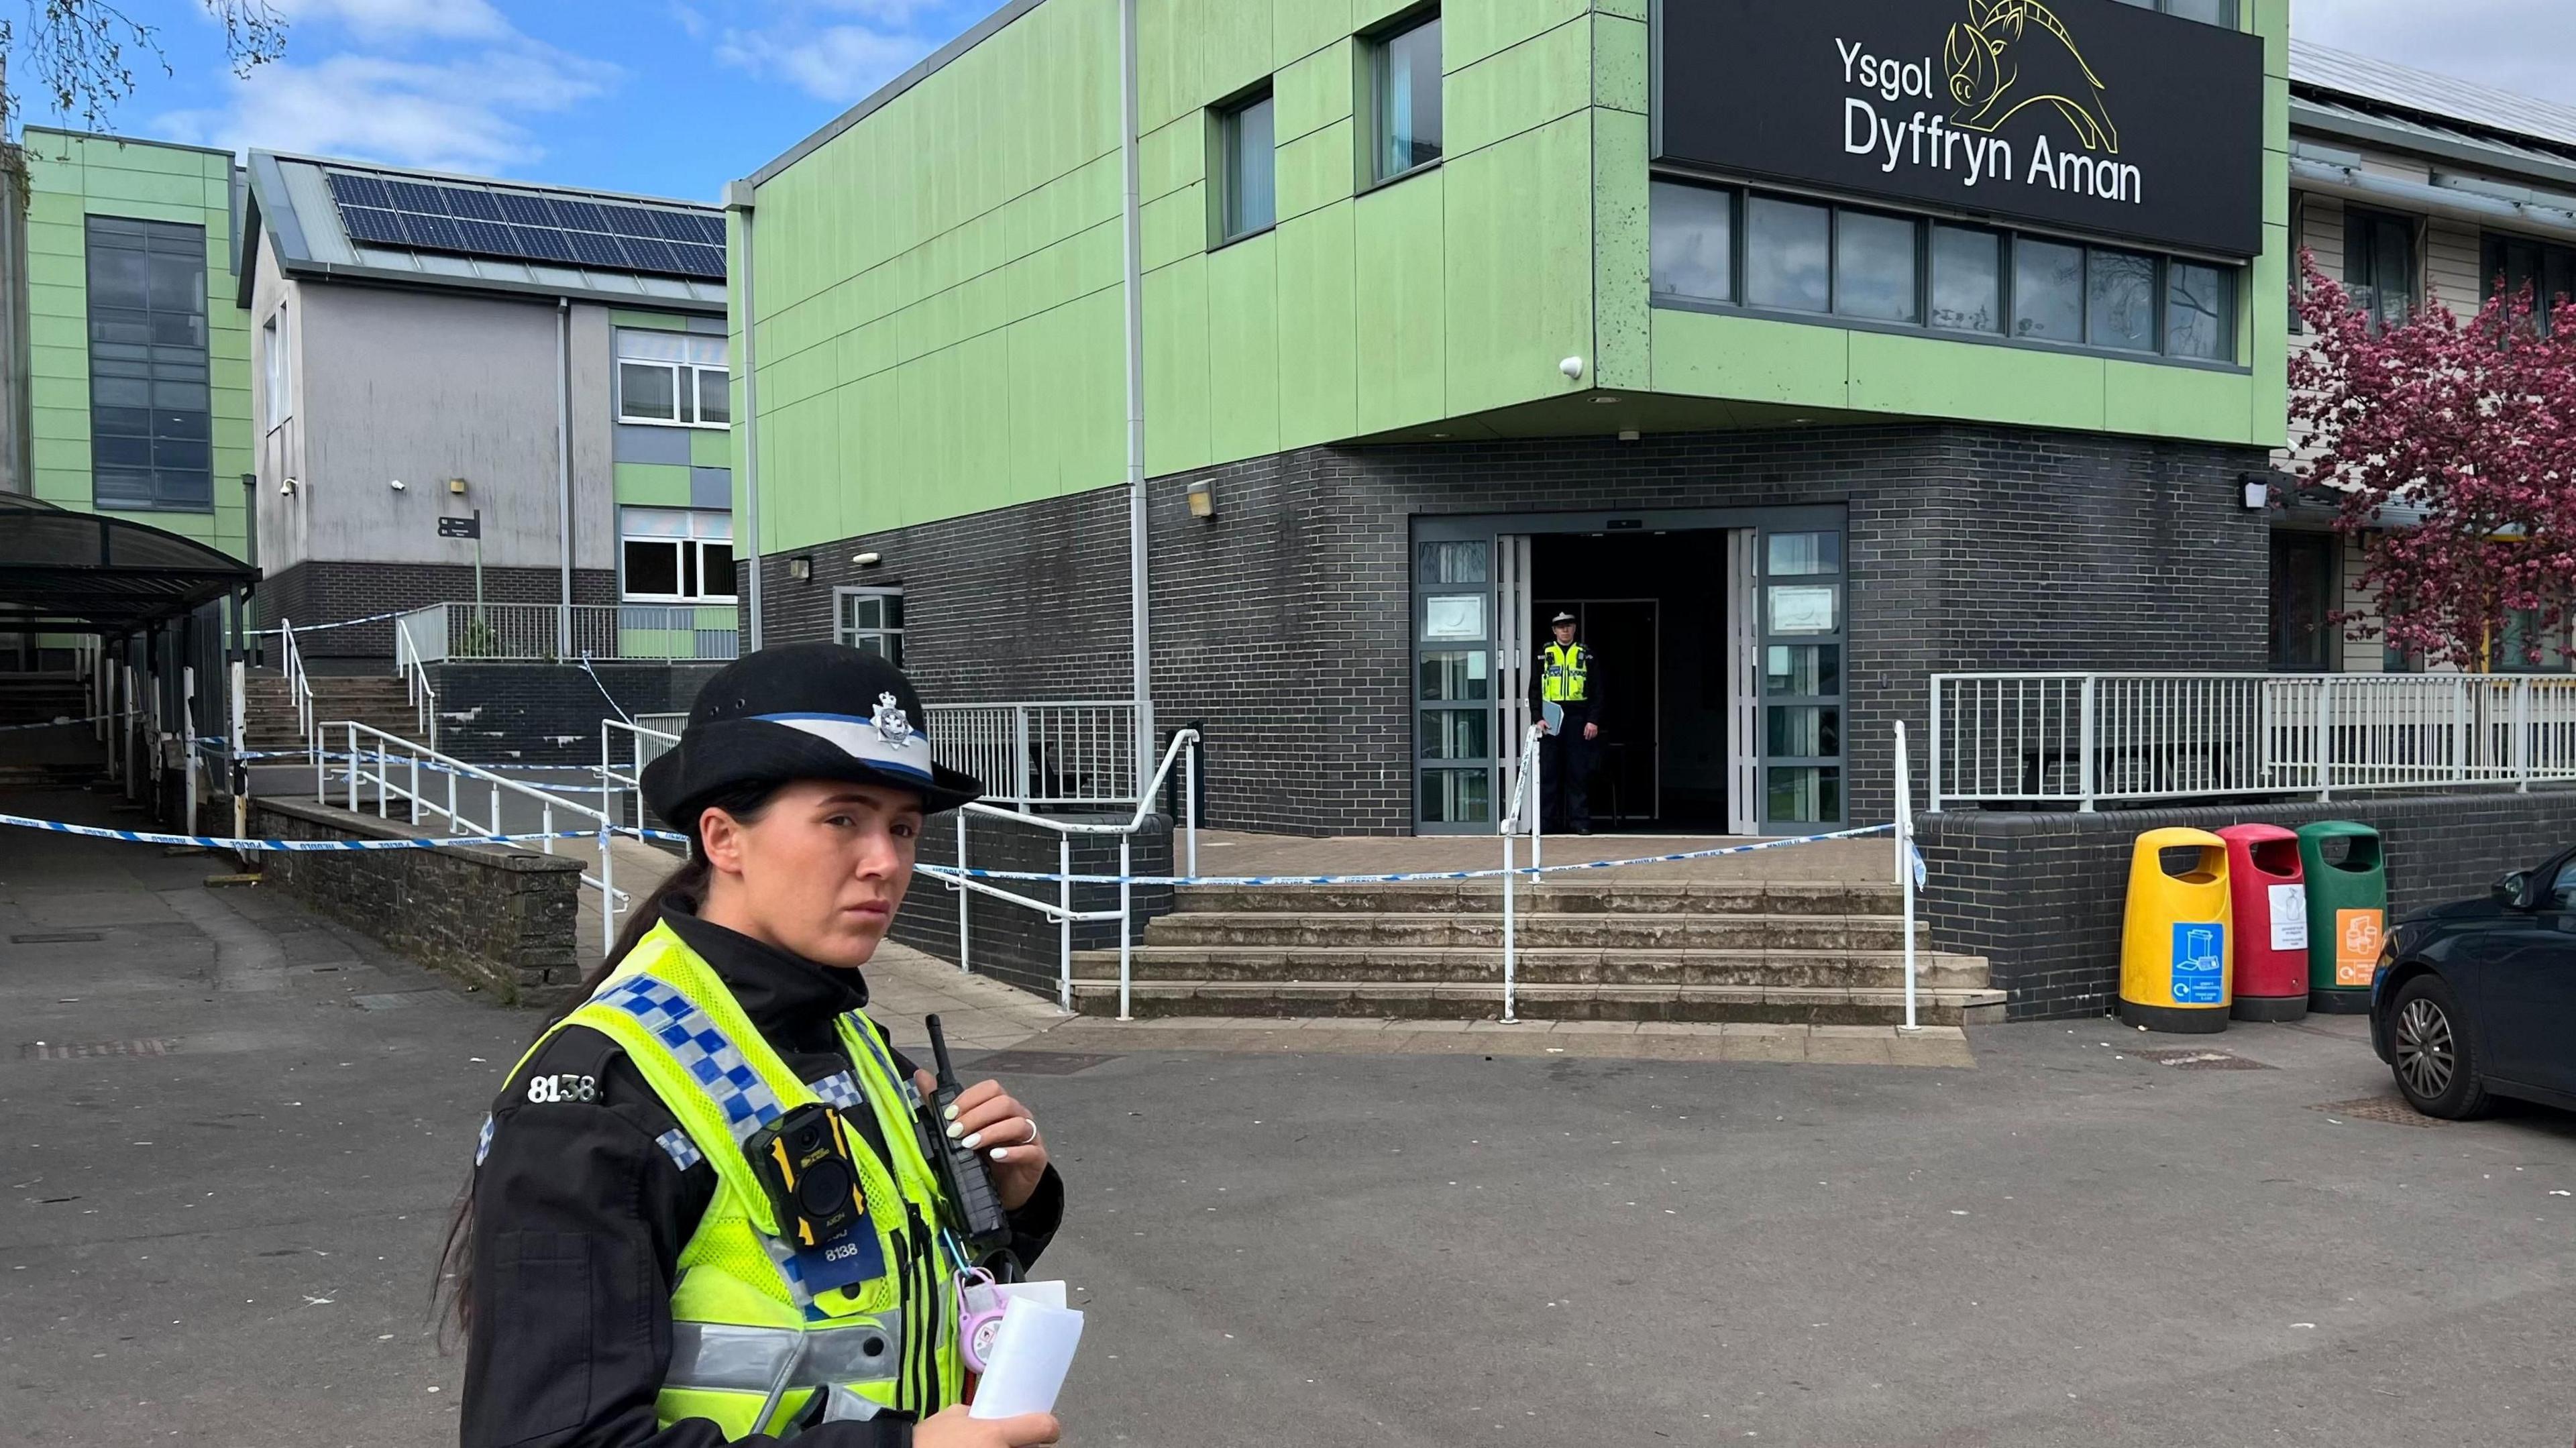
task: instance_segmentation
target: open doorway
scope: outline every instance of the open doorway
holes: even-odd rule
[[[1612,831],[1720,833],[1741,822],[1743,804],[1729,717],[1744,689],[1731,672],[1741,655],[1730,647],[1731,587],[1730,529],[1542,534],[1530,538],[1526,636],[1539,646],[1549,639],[1548,621],[1560,611],[1576,615],[1578,638],[1593,651],[1592,683],[1600,727],[1588,797],[1595,828]]]

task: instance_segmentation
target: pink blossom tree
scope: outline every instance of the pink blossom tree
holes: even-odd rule
[[[2303,248],[2300,314],[2316,341],[2290,361],[2292,437],[2312,449],[2306,476],[2340,495],[2337,531],[2360,539],[2365,567],[2358,588],[2376,601],[2375,616],[2336,615],[2359,638],[2376,638],[2427,661],[2483,673],[2518,661],[2503,654],[2515,617],[2539,622],[2513,638],[2526,662],[2538,662],[2542,634],[2565,625],[2576,590],[2576,303],[2563,298],[2545,328],[2536,325],[2530,288],[2495,295],[2468,318],[2430,302],[2402,321],[2381,324],[2360,310]]]

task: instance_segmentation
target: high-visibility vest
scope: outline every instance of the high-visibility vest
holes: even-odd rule
[[[962,1397],[963,1379],[953,1288],[966,1263],[955,1239],[940,1228],[938,1177],[923,1156],[913,1114],[920,1100],[873,1023],[854,1010],[836,1023],[853,1069],[809,1086],[770,1048],[714,971],[664,923],[649,932],[596,993],[555,1028],[586,1025],[618,1043],[680,1124],[659,1143],[684,1168],[703,1157],[717,1172],[717,1191],[680,1255],[671,1303],[673,1352],[656,1404],[662,1428],[687,1418],[713,1419],[729,1440],[777,1430],[803,1412],[816,1393],[835,1388],[924,1419]],[[866,1209],[886,1266],[883,1275],[817,1294],[808,1291],[772,1205],[752,1173],[742,1143],[778,1116],[820,1099],[848,1113],[872,1111],[887,1151],[880,1157],[857,1131],[850,1133]],[[766,1423],[753,1421],[783,1371],[786,1385]]]
[[[1544,647],[1541,657],[1542,698],[1545,702],[1577,703],[1586,701],[1590,653],[1581,644],[1567,645],[1550,642]]]

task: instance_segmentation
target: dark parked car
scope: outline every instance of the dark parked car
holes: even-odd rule
[[[2389,932],[2370,1008],[2374,1044],[2408,1101],[2425,1114],[2458,1120],[2484,1112],[2492,1093],[2576,1110],[2576,850],[2568,850],[2535,869],[2506,875],[2485,898],[2444,905],[2409,917]]]

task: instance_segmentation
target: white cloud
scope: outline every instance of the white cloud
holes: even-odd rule
[[[456,40],[497,40],[517,38],[518,32],[488,0],[269,0],[291,23],[335,22],[366,42],[416,37]]]
[[[915,35],[883,32],[863,25],[837,25],[808,30],[752,32],[729,31],[716,50],[719,61],[763,75],[778,75],[815,97],[841,105],[861,99],[935,49],[936,42]]]
[[[431,63],[344,52],[309,64],[275,63],[231,82],[228,108],[174,113],[161,118],[161,130],[175,139],[243,151],[255,147],[359,158],[437,169],[494,174],[525,166],[544,155],[543,145],[521,118],[561,111],[605,92],[617,79],[616,67],[526,43]]]
[[[2556,0],[2450,0],[2435,6],[2416,0],[2301,0],[2292,10],[2294,32],[2300,38],[2564,104],[2576,105],[2576,75],[2570,74],[2564,58],[2576,48],[2576,8]]]

